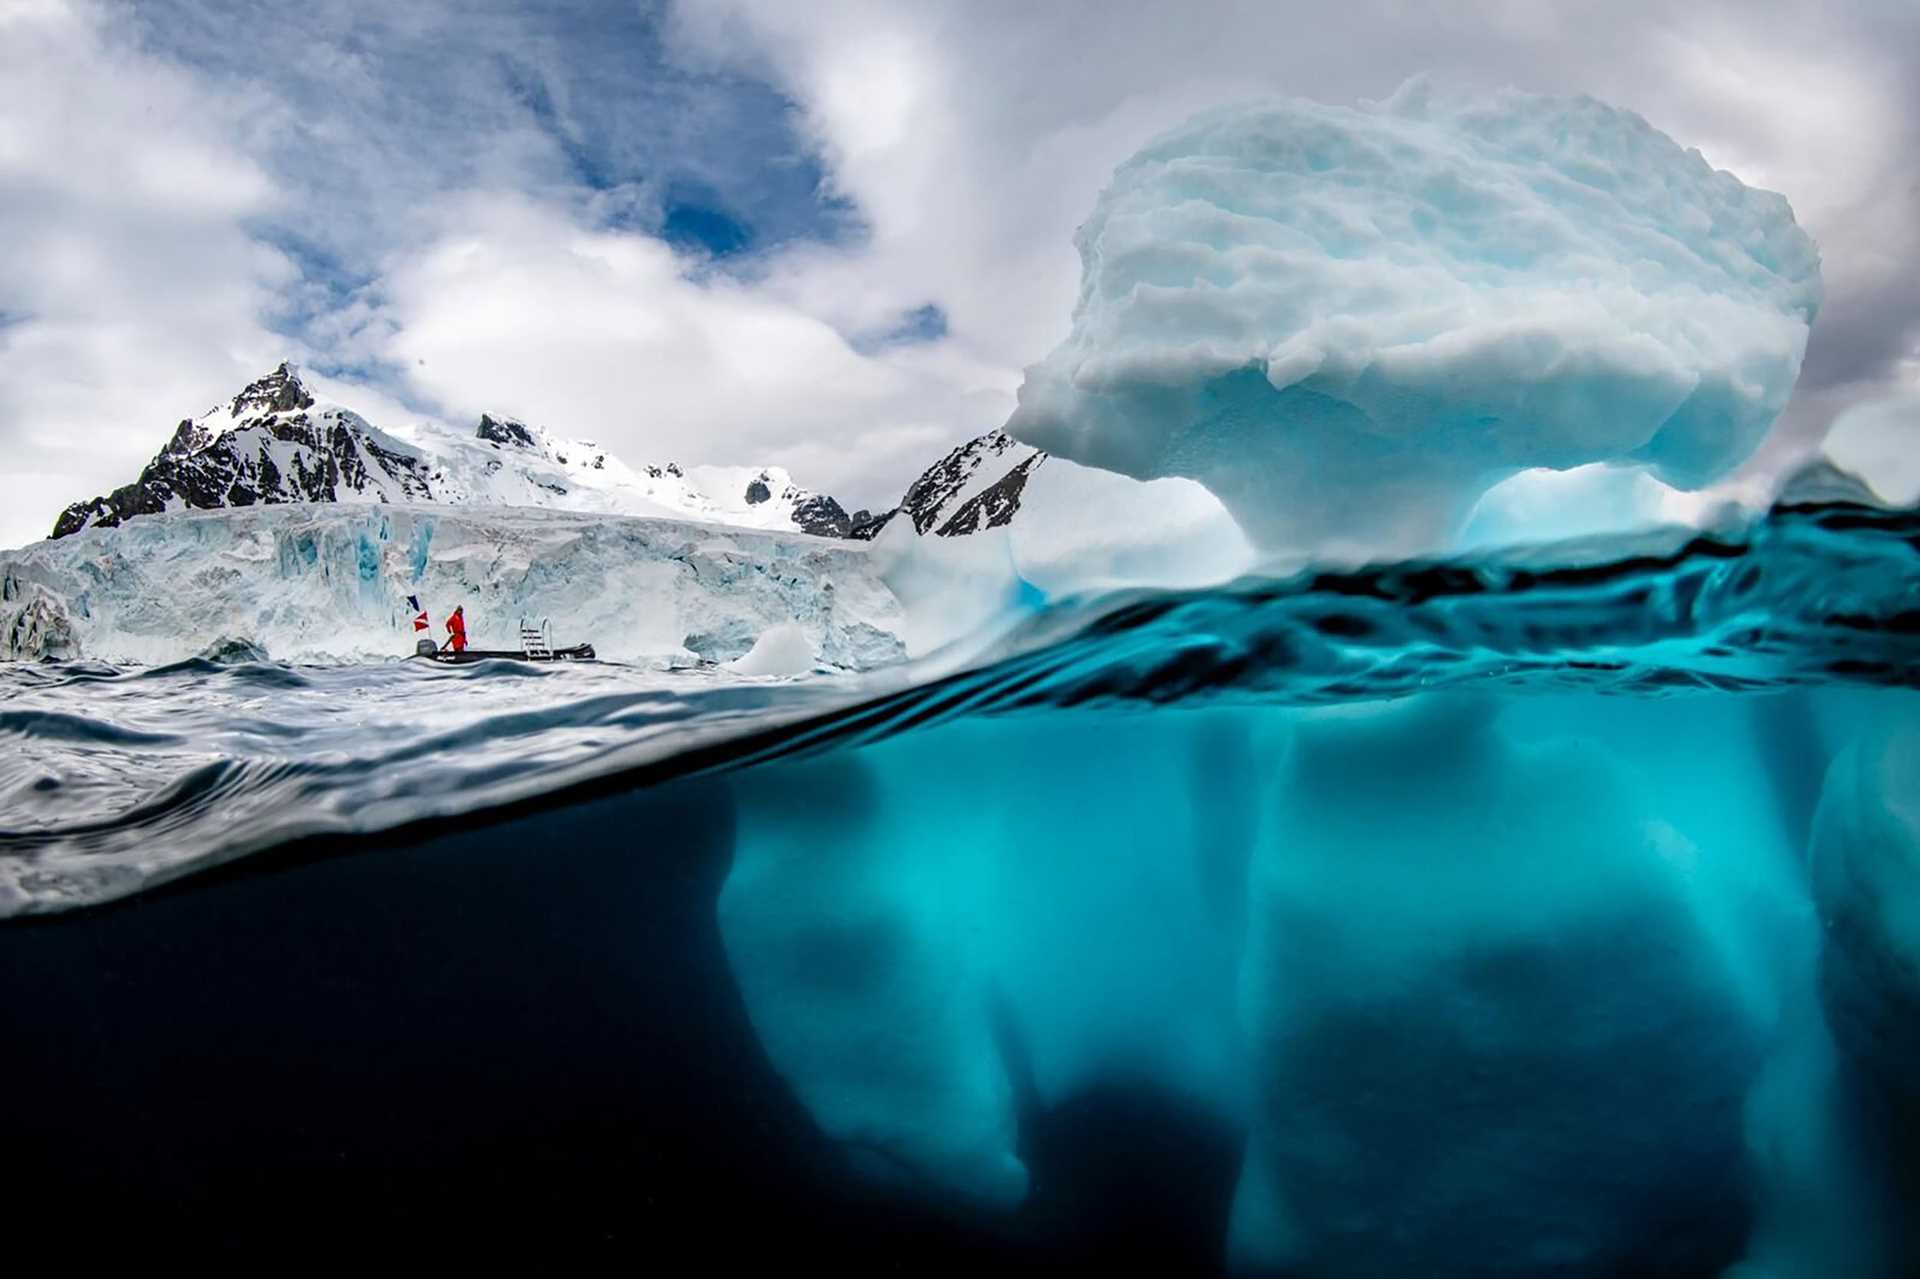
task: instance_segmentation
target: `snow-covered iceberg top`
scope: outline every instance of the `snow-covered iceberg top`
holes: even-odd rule
[[[1008,432],[1058,456],[1143,478],[1183,474],[1211,487],[1256,540],[1269,548],[1411,550],[1443,543],[1487,487],[1519,469],[1629,460],[1681,488],[1706,485],[1750,454],[1788,400],[1821,296],[1818,253],[1781,195],[1751,189],[1632,114],[1591,99],[1445,92],[1416,79],[1387,101],[1349,108],[1282,100],[1209,111],[1157,139],[1120,167],[1077,236],[1084,274],[1069,339],[1028,373]]]

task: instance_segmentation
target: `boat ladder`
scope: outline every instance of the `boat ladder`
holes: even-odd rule
[[[520,642],[523,655],[529,659],[548,660],[553,656],[550,621],[543,619],[538,625],[530,624],[524,617],[520,622]]]

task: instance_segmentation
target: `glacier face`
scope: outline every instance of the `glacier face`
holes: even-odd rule
[[[379,429],[349,408],[316,400],[290,363],[284,363],[225,403],[179,424],[169,441],[132,484],[65,509],[52,532],[55,538],[153,513],[303,502],[426,502],[531,507],[705,521],[768,530],[848,537],[854,523],[833,498],[803,489],[780,467],[648,465],[636,471],[593,441],[569,439],[513,418],[483,414],[471,436],[422,425],[392,432]]]
[[[744,656],[769,628],[795,627],[821,665],[860,670],[900,659],[901,610],[860,543],[689,522],[527,509],[360,504],[288,505],[157,514],[0,554],[0,633],[12,658],[64,657],[139,663],[180,661],[223,639],[250,640],[281,661],[376,659],[410,654],[415,640],[407,596],[420,598],[439,636],[443,616],[464,603],[474,647],[516,649],[518,619],[552,617],[560,643],[590,641],[606,659],[726,662]]]
[[[1120,167],[1077,237],[1084,270],[1070,337],[1028,374],[1007,432],[1055,455],[1139,477],[1186,475],[1207,484],[1265,548],[1340,553],[1431,549],[1446,542],[1485,488],[1522,469],[1630,461],[1683,488],[1706,484],[1748,455],[1770,426],[1794,385],[1821,294],[1818,254],[1780,195],[1750,189],[1631,114],[1590,99],[1448,93],[1416,79],[1386,102],[1351,109],[1285,100],[1206,112],[1157,139]]]

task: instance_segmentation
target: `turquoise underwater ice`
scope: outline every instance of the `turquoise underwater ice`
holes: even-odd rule
[[[764,1048],[816,1120],[864,1168],[912,1193],[1011,1210],[1028,1190],[1014,1111],[1017,1087],[1054,1106],[1101,1080],[1143,1081],[1238,1128],[1246,1142],[1223,1255],[1244,1268],[1318,1274],[1712,1273],[1750,1254],[1753,1274],[1893,1274],[1919,1090],[1913,1077],[1920,887],[1920,702],[1910,693],[1819,690],[1749,696],[1443,693],[1335,706],[1073,711],[954,723],[849,751],[736,773],[737,854],[717,908],[726,951]]]

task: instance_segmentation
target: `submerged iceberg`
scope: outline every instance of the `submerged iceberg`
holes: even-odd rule
[[[1627,461],[1685,489],[1709,483],[1746,457],[1770,428],[1794,385],[1821,296],[1819,257],[1782,196],[1749,188],[1634,115],[1589,98],[1453,94],[1416,79],[1387,101],[1351,109],[1287,100],[1209,111],[1157,139],[1121,166],[1077,236],[1084,271],[1070,337],[1027,375],[1008,433],[1057,456],[1141,478],[1181,475],[1206,483],[1263,548],[1330,553],[1423,550],[1445,544],[1486,488],[1523,469]]]
[[[734,858],[718,904],[719,930],[748,1014],[775,1069],[857,1168],[941,1202],[1014,1211],[1041,1173],[1029,1162],[1035,1119],[1105,1086],[1143,1087],[1245,1141],[1219,1247],[1234,1268],[1256,1274],[1716,1274],[1762,1276],[1898,1274],[1900,1194],[1910,1194],[1912,952],[1912,731],[1889,747],[1842,752],[1823,803],[1808,894],[1803,822],[1775,785],[1818,782],[1833,751],[1889,710],[1895,731],[1913,709],[1822,693],[1820,701],[1431,694],[1397,702],[966,718],[848,752],[771,764],[734,776]],[[1831,1020],[1840,1068],[1820,1060]]]

